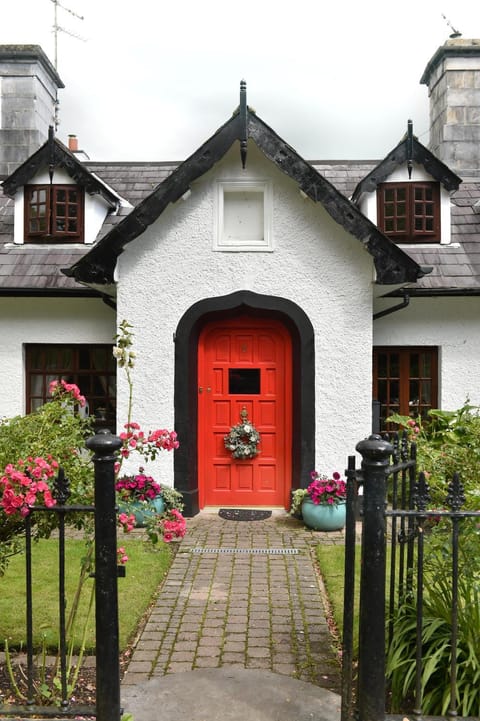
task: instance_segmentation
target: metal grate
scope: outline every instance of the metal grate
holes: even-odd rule
[[[211,548],[193,547],[195,548],[185,549],[186,552],[197,553],[197,554],[208,553],[240,554],[265,555],[297,555],[300,550],[293,548],[231,548],[227,547],[215,548]]]

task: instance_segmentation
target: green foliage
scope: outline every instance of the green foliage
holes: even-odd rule
[[[394,415],[389,420],[409,429],[413,440],[417,441],[417,466],[419,471],[425,471],[432,496],[431,508],[441,508],[445,505],[447,482],[451,480],[454,473],[458,472],[465,491],[466,502],[465,507],[474,510],[480,509],[480,409],[466,402],[459,410],[447,411],[436,409],[429,410],[428,422],[422,423],[421,419],[414,420],[406,416]]]
[[[0,420],[0,477],[7,464],[17,464],[20,459],[52,456],[64,470],[66,476],[70,481],[71,495],[69,503],[90,503],[93,498],[93,466],[90,460],[90,453],[85,450],[85,440],[94,433],[91,419],[80,417],[71,401],[58,395],[29,415]],[[24,527],[24,521],[18,514],[8,515],[0,508],[0,576],[2,575],[11,556],[20,551],[22,547],[21,537]],[[36,538],[49,536],[58,521],[55,514],[42,513],[36,515],[34,531]],[[79,528],[86,520],[75,516],[68,520]]]
[[[164,485],[162,489],[161,495],[164,501],[165,505],[165,512],[175,509],[181,512],[184,510],[183,494],[181,492],[174,488]]]
[[[424,584],[422,639],[422,673],[421,677],[422,713],[430,715],[446,715],[451,703],[450,671],[452,656],[452,592],[450,535],[443,524],[433,531],[427,542],[426,564]],[[458,604],[458,629],[456,700],[458,713],[463,716],[478,716],[480,712],[480,646],[478,642],[480,635],[480,567],[478,561],[480,557],[480,534],[478,526],[472,521],[465,521],[460,537]],[[387,659],[387,675],[391,682],[393,711],[405,711],[405,702],[409,700],[413,702],[415,690],[417,608],[416,603],[416,592],[414,588],[412,594],[399,607],[394,616],[394,635]],[[415,706],[419,706],[419,700],[415,700]]]

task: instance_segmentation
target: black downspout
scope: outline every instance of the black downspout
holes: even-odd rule
[[[380,318],[395,312],[404,308],[408,306],[410,301],[410,297],[408,291],[403,291],[403,301],[396,305],[374,314],[373,319],[374,321]]]

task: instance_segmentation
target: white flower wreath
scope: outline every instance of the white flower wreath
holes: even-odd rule
[[[228,435],[224,437],[225,448],[232,452],[233,458],[240,459],[247,459],[255,457],[259,452],[258,445],[260,442],[260,434],[248,420],[245,420],[241,423],[232,427]]]

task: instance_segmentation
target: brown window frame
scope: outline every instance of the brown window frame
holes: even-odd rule
[[[426,419],[431,408],[438,408],[438,346],[378,346],[373,348],[373,399],[380,402],[380,431],[394,430],[386,419],[394,412],[404,416]],[[430,367],[430,373],[419,373],[422,365],[422,359],[418,360],[419,374],[415,375],[411,373],[413,355],[429,355]],[[380,354],[386,354],[388,358],[386,365],[386,374],[380,374]],[[423,383],[426,390],[430,382],[429,401],[422,394]],[[411,398],[412,384],[417,384],[416,387],[418,398]],[[393,355],[398,355],[398,361],[392,361]],[[392,369],[393,364],[397,366],[395,374]]]
[[[381,231],[395,242],[400,243],[412,242],[437,243],[441,241],[441,222],[440,185],[436,182],[400,182],[396,183],[380,183],[377,188],[377,208],[378,226]],[[387,193],[391,196],[386,198]]]
[[[50,400],[49,385],[54,380],[64,380],[69,383],[75,383],[86,398],[90,415],[104,416],[103,425],[114,431],[116,423],[116,385],[117,365],[112,353],[114,345],[108,344],[25,344],[26,395],[26,412],[29,413]],[[102,408],[106,413],[99,414]]]
[[[24,241],[30,243],[52,242],[71,243],[84,242],[84,189],[76,185],[62,184],[41,184],[39,185],[26,185],[24,191]],[[75,229],[61,228],[62,224],[66,227],[71,221],[75,222]],[[75,200],[69,197],[73,191],[76,195]],[[65,194],[64,198],[58,196]],[[42,193],[44,197],[39,197]],[[36,223],[37,227],[33,227]]]

